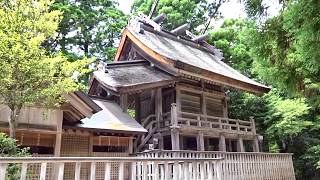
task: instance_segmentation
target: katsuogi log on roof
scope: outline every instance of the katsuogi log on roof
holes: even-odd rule
[[[178,76],[194,77],[200,79],[210,82],[251,92],[258,93],[268,92],[270,88],[243,75],[223,62],[220,51],[213,46],[210,45],[205,42],[194,41],[165,30],[161,30],[157,27],[153,27],[153,23],[149,24],[150,20],[142,20],[146,17],[138,17],[136,21],[133,19],[124,31],[116,57],[115,61],[126,61],[123,58],[127,52],[125,46],[129,43],[136,49],[140,51],[142,56],[147,60],[153,63],[172,74]]]
[[[96,83],[93,81],[96,81],[103,86],[108,89],[120,93],[124,93],[136,91],[143,89],[152,88],[172,84],[174,81],[174,77],[154,67],[150,66],[149,61],[128,61],[124,62],[115,63],[107,65],[107,69],[104,71],[95,71],[92,78],[91,83]],[[95,86],[90,86],[89,94],[92,87]]]

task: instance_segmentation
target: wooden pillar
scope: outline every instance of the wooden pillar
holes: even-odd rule
[[[179,131],[176,129],[171,129],[171,138],[172,150],[180,150],[180,142]]]
[[[91,132],[88,138],[89,138],[89,153],[88,151],[89,156],[93,156],[93,137],[94,137],[92,133]]]
[[[59,157],[61,152],[61,147],[62,135],[62,131],[63,115],[63,111],[61,110],[59,110],[59,115],[57,120],[56,135],[55,141],[54,154],[55,157]]]
[[[223,117],[227,118],[228,117],[228,113],[227,100],[228,99],[224,98],[222,99],[223,109]]]
[[[163,112],[162,107],[162,90],[161,88],[157,88],[155,98],[155,112],[157,119],[158,123],[158,127],[160,124],[161,119],[162,121],[162,110]]]
[[[249,117],[251,124],[251,126],[252,130],[251,130],[254,135],[256,134],[256,130],[254,118],[251,116]]]
[[[200,151],[204,151],[205,150],[204,145],[204,136],[203,132],[199,132],[197,138],[197,150]]]
[[[176,85],[176,103],[177,111],[181,112],[181,90],[179,86],[180,85]]]
[[[121,94],[120,97],[120,107],[122,108],[123,112],[127,112],[127,110],[128,106],[127,108],[128,95],[126,94]]]
[[[159,134],[159,138],[158,142],[159,144],[159,148],[157,149],[161,150],[164,150],[164,143],[163,136],[160,132]]]
[[[228,148],[231,153],[233,151],[232,146],[232,139],[229,139],[225,141],[228,143]]]
[[[226,150],[226,140],[224,135],[222,134],[220,134],[219,145],[219,151],[221,151],[225,152]]]
[[[202,91],[200,99],[201,113],[206,116],[207,114],[206,107],[206,97],[203,91],[204,91],[204,82],[202,79],[201,82]],[[207,120],[207,118],[205,117],[204,116],[203,120]]]
[[[60,157],[61,153],[61,148],[62,136],[62,132],[63,116],[63,110],[59,110],[59,114],[57,118],[56,135],[55,139],[54,154],[55,157]],[[54,174],[54,178],[57,179],[58,177],[59,163],[55,163],[53,169]]]
[[[127,140],[129,140],[128,150],[129,154],[132,154],[133,152],[133,137],[131,137]]]
[[[254,137],[253,142],[253,148],[254,152],[259,152],[259,142],[257,137]]]
[[[245,152],[243,141],[243,138],[241,137],[238,138],[237,147],[237,151],[240,152]]]
[[[135,120],[140,123],[142,123],[141,120],[141,107],[140,96],[141,95],[137,94],[135,96]]]

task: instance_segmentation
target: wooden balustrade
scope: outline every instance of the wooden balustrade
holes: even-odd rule
[[[177,158],[188,158],[192,159],[205,158],[222,158],[220,169],[219,178],[223,180],[237,179],[254,180],[266,180],[264,179],[273,180],[295,180],[294,170],[292,160],[292,154],[276,153],[262,153],[224,152],[193,151],[159,151],[155,150],[150,152],[139,153],[138,156],[143,157],[168,158],[166,159]],[[201,168],[198,163],[197,167],[198,165]]]
[[[178,111],[173,111],[170,113],[166,113],[164,114],[159,126],[161,128],[171,127],[196,128],[211,130],[220,130],[220,131],[236,133],[240,134],[242,133],[255,135],[256,134],[255,129],[255,124],[253,119],[250,119],[250,121],[246,121],[242,120],[211,116],[200,114],[191,113]],[[174,113],[177,115],[172,115],[172,113]]]
[[[48,165],[51,164],[55,165],[57,171],[55,179],[59,180],[66,179],[73,179],[77,180],[82,179],[96,180],[96,171],[98,163],[104,163],[104,180],[116,179],[111,177],[111,171],[114,167],[112,166],[117,166],[118,171],[118,175],[117,179],[122,180],[126,179],[139,180],[179,180],[183,179],[188,180],[192,177],[195,179],[221,180],[221,164],[222,158],[199,158],[195,159],[183,158],[164,158],[154,157],[150,154],[145,157],[49,157],[28,157],[24,158],[18,157],[4,157],[0,158],[0,179],[6,179],[7,174],[6,171],[8,164],[16,164],[21,167],[20,178],[22,180],[26,179],[28,170],[28,164],[41,164],[41,168],[39,174],[40,180],[46,180],[46,170]],[[74,176],[68,178],[64,176],[65,169],[64,168],[66,163],[71,163],[75,164],[74,172]],[[82,169],[81,166],[86,163],[90,163],[90,170],[89,177],[83,177],[81,173]],[[125,167],[125,163],[129,164],[131,174],[129,176],[125,176],[125,171],[129,171]]]
[[[196,127],[201,128],[218,129],[226,131],[234,131],[239,133],[243,132],[247,133],[250,132],[254,134],[255,134],[254,129],[254,124],[251,119],[251,121],[246,121],[221,117],[210,116],[201,114],[190,113],[186,112],[180,112],[182,111],[178,112],[177,124],[182,127]]]

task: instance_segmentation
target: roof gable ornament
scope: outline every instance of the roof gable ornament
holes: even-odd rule
[[[129,27],[133,28],[136,32],[143,33],[142,23],[143,23],[147,24],[151,26],[157,31],[161,31],[161,27],[158,23],[151,19],[147,16],[142,13],[139,13],[139,15],[132,18],[129,22]],[[162,18],[156,19],[158,21],[162,19],[164,20],[163,14],[161,17]]]

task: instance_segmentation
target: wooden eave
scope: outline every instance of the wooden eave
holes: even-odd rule
[[[70,94],[65,94],[64,96],[66,99],[68,104],[69,104],[78,111],[84,116],[87,117],[91,117],[95,112],[96,111],[86,103],[76,94],[74,93],[68,93]]]
[[[196,67],[184,63],[179,61],[175,64],[176,69],[177,68],[178,68],[179,76],[186,76],[184,75],[196,77],[209,81],[212,81],[218,84],[227,86],[228,87],[240,89],[245,91],[252,92],[258,94],[262,94],[270,91],[270,88],[263,87],[247,83],[216,73]]]
[[[187,75],[196,77],[222,85],[243,90],[245,91],[252,92],[258,94],[262,94],[266,92],[270,91],[270,88],[256,85],[248,83],[235,79],[216,73],[196,67],[177,60],[172,60],[154,51],[148,47],[144,44],[137,38],[126,28],[123,33],[119,47],[116,54],[115,61],[119,61],[119,58],[123,50],[123,47],[127,39],[130,39],[134,45],[135,45],[139,48],[145,53],[152,58],[147,60],[156,60],[160,65],[169,69],[176,69],[177,74],[172,74],[178,77],[178,76],[182,76]]]
[[[139,84],[131,86],[119,86],[121,87],[115,86],[116,87],[110,86],[101,81],[97,78],[93,77],[95,81],[101,84],[101,86],[104,90],[108,90],[113,92],[114,95],[127,94],[132,94],[143,91],[143,90],[156,88],[161,87],[169,86],[175,83],[175,81],[169,80],[164,81],[156,83],[151,83]]]
[[[73,130],[80,130],[92,132],[100,132],[105,133],[118,134],[116,135],[122,134],[135,135],[144,134],[145,132],[128,131],[122,130],[113,130],[105,129],[89,128],[84,127],[70,126],[63,126],[63,129],[67,132],[68,129]]]

